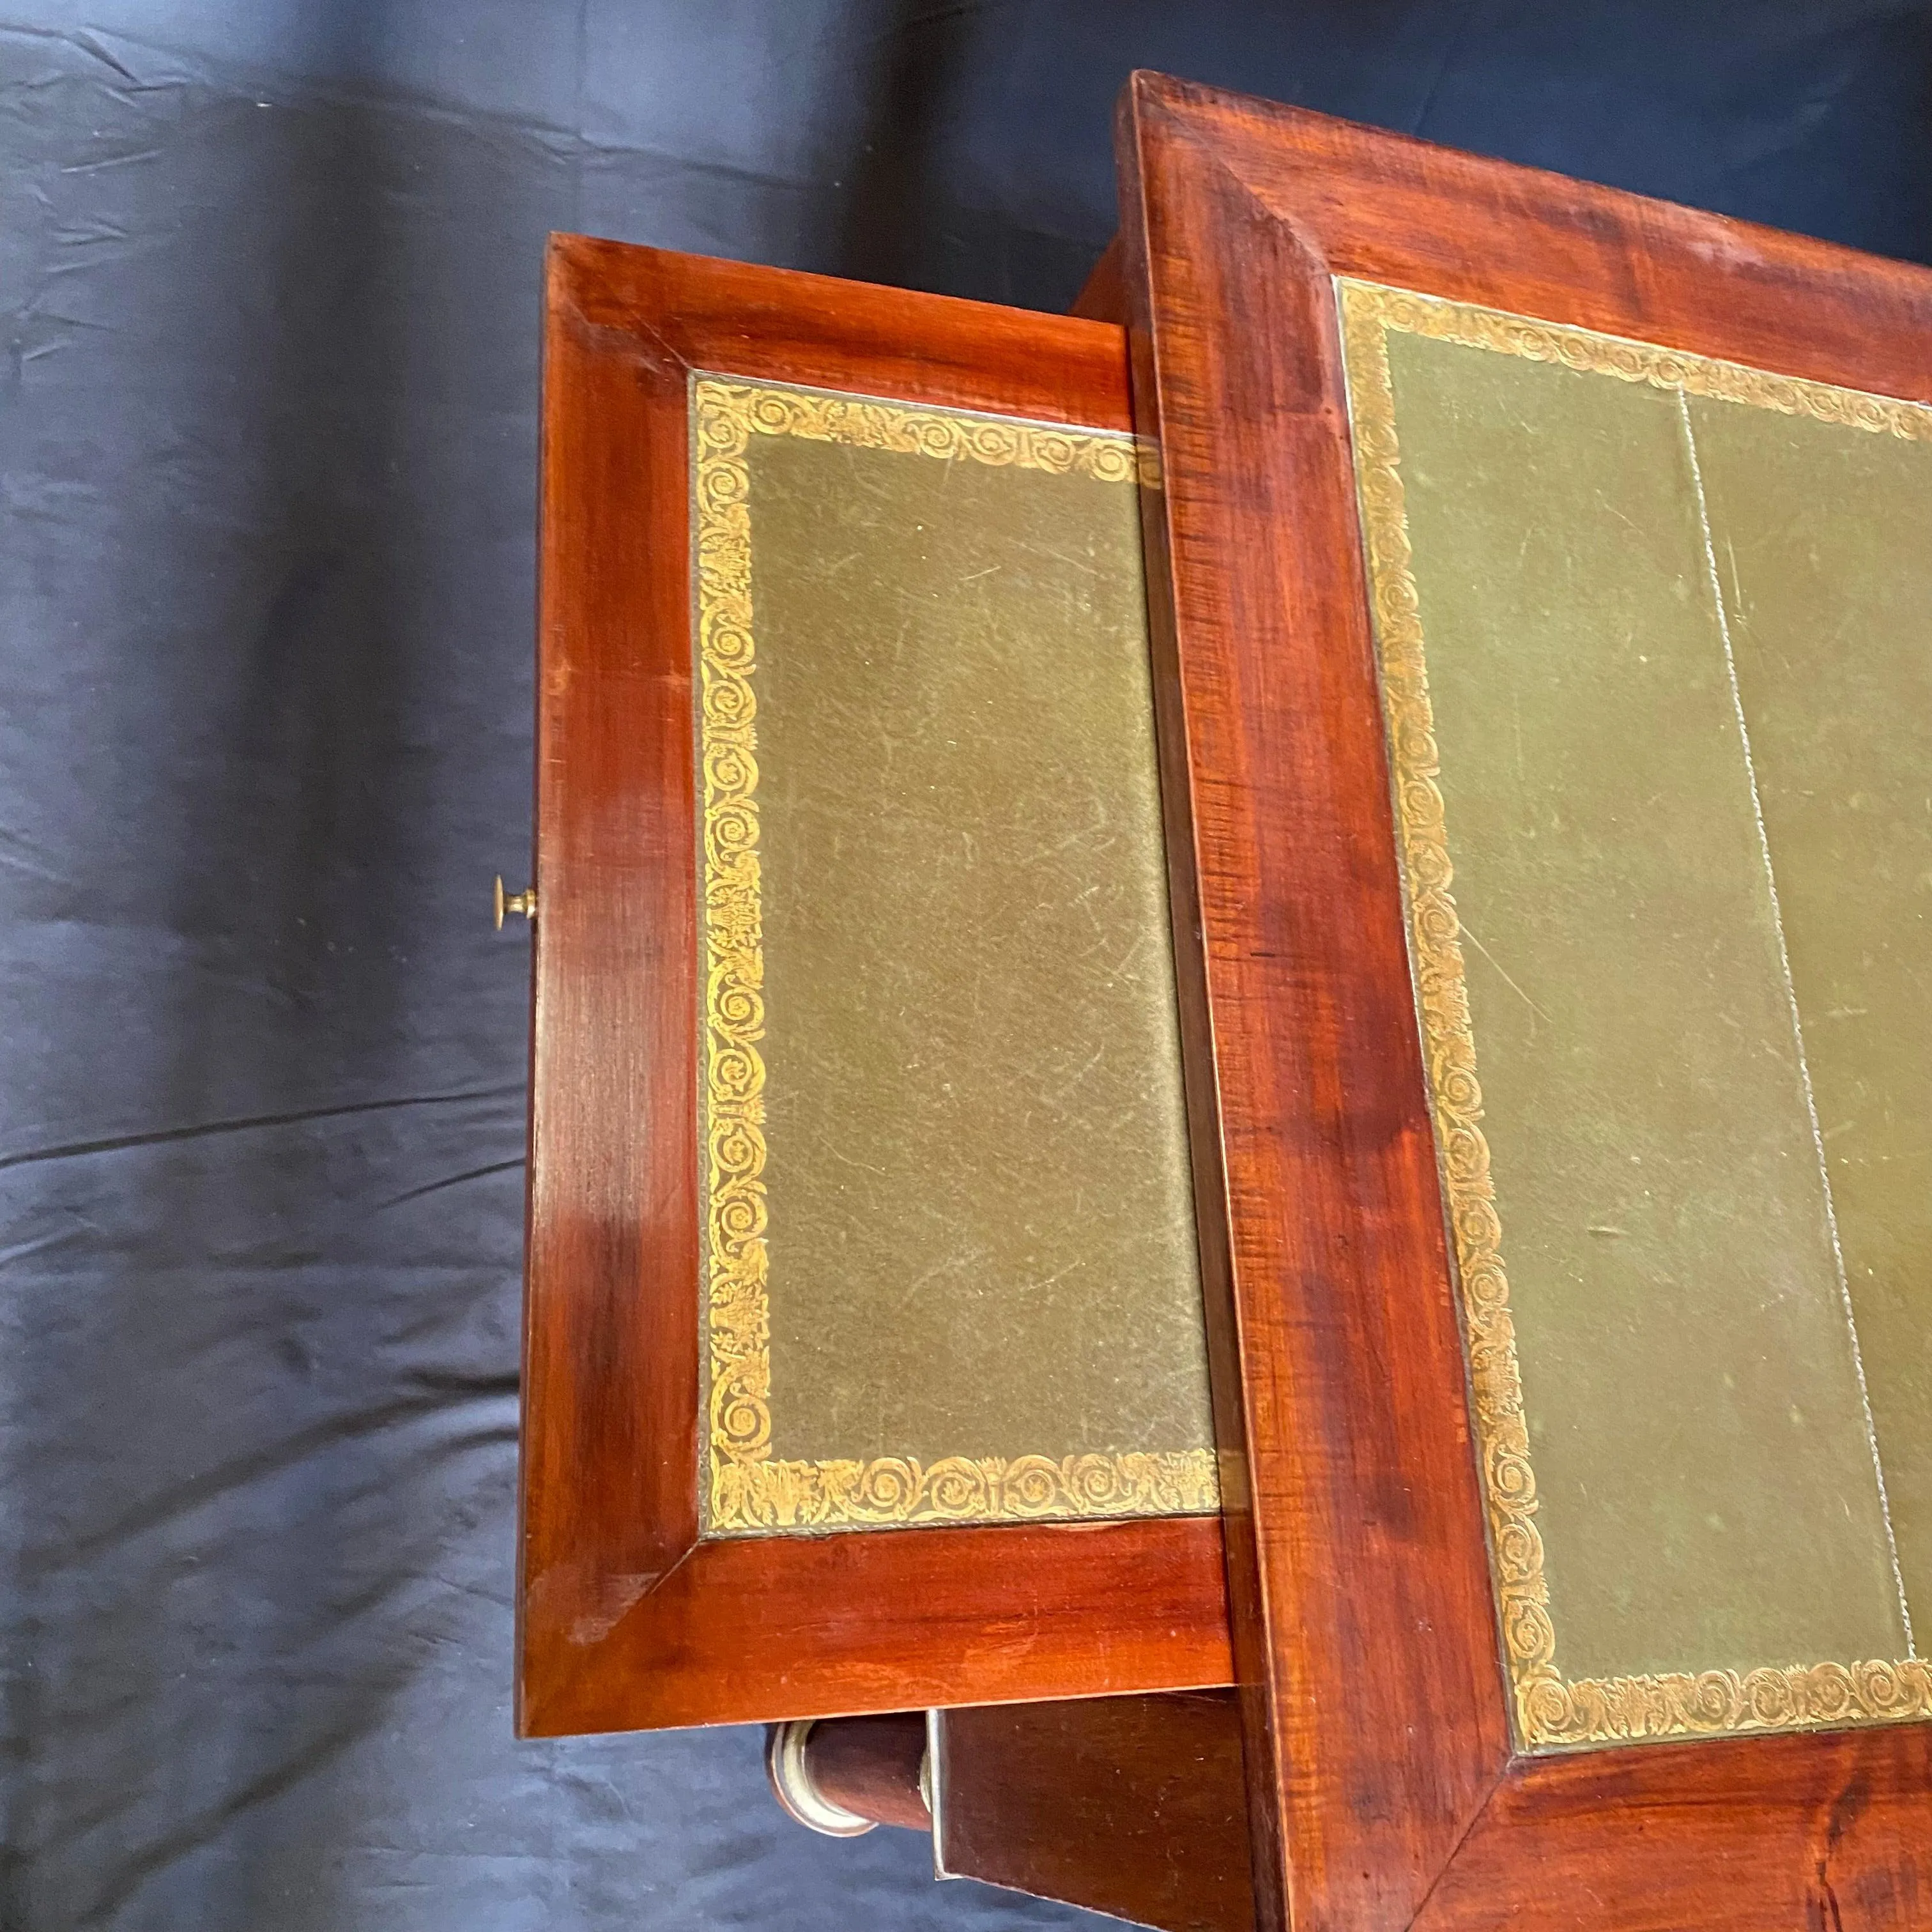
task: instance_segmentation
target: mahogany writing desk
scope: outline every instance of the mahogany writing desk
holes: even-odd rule
[[[1121,106],[1122,234],[1073,319],[1055,320],[568,239],[554,255],[548,367],[520,1705],[528,1731],[818,1718],[775,1742],[779,1786],[819,1823],[932,1820],[939,1863],[1167,1926],[1898,1927],[1932,1923],[1932,1682],[1913,1628],[1932,1622],[1932,274],[1147,76]]]

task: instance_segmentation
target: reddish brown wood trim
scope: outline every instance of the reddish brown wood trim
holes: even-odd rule
[[[1150,76],[1141,77],[1144,99],[1252,194],[1268,218],[1294,231],[1332,272],[1769,368],[1790,375],[1932,403],[1932,271],[1799,236],[1498,161],[1317,114]]]
[[[1069,312],[1073,315],[1124,326],[1127,320],[1126,292],[1123,276],[1123,250],[1120,236],[1117,231],[1090,274]]]
[[[1174,1681],[1185,1688],[1226,1681],[1229,1673],[1217,1524],[1200,1518],[1090,1526],[1046,1524],[703,1541],[606,1631],[545,1630],[547,1645],[524,1658],[524,1733],[546,1735],[869,1713],[899,1707],[1108,1694]]]
[[[1440,1881],[1418,1922],[1418,1932],[1486,1932],[1501,1922],[1527,1932],[1615,1928],[1615,1932],[1759,1932],[1774,1926],[1816,1932],[1893,1932],[1932,1924],[1932,1726],[1916,1725],[1826,1736],[1789,1736],[1595,1751],[1522,1764],[1499,1790]]]
[[[1219,1526],[1211,1520],[938,1528],[698,1540],[698,1231],[694,1120],[697,1019],[687,386],[693,368],[1119,430],[1130,425],[1124,334],[1107,326],[573,238],[557,239],[550,272],[540,620],[536,930],[520,1600],[519,1724],[529,1734],[732,1721],[1225,1683],[1231,1673]]]
[[[535,992],[525,1359],[521,1609],[525,1664],[559,1642],[582,1646],[675,1566],[696,1537],[698,1306],[676,1307],[664,1286],[697,1276],[696,1147],[688,1130],[695,1079],[692,746],[686,572],[653,558],[652,540],[682,542],[686,470],[682,369],[651,336],[598,329],[576,302],[576,260],[566,244],[552,254],[546,376],[540,610]]]
[[[1166,515],[1155,532],[1172,574],[1176,670],[1184,724],[1233,1256],[1233,1293],[1213,1351],[1221,1439],[1246,1443],[1250,1507],[1229,1528],[1238,1665],[1254,1714],[1249,1738],[1263,1921],[1322,1928],[1405,1927],[1492,1787],[1508,1753],[1480,1506],[1468,1448],[1462,1363],[1419,1057],[1342,410],[1342,376],[1325,265],[1235,177],[1159,87],[1141,82],[1123,106],[1123,188],[1139,419],[1162,445]]]

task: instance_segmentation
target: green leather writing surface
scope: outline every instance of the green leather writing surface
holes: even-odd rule
[[[1931,1144],[1932,1055],[1910,992],[1932,962],[1925,932],[1932,413],[1399,292],[1342,285],[1355,442],[1423,1027],[1465,1310],[1508,1660],[1526,1741],[1541,1744],[1932,1714],[1932,1687],[1912,1648],[1913,1592],[1932,1616],[1925,1323],[1931,1223],[1910,1168]]]
[[[1932,1622],[1932,443],[1698,401],[1691,410],[1786,934],[1840,1238],[1906,1598],[1922,1622]]]
[[[693,391],[705,898],[709,1529],[712,1534],[1208,1510],[1216,1504],[1153,729],[1134,445],[1128,438],[704,376]]]

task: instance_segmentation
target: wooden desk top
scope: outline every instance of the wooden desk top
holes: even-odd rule
[[[1226,1173],[1228,1261],[1208,1283],[1219,1431],[1247,1476],[1224,1485],[1263,1924],[1308,1927],[1917,1925],[1932,1900],[1932,1690],[1909,1627],[1932,1556],[1926,1217],[1885,1161],[1918,1159],[1932,1096],[1922,1046],[1923,796],[1932,274],[1258,102],[1140,76],[1123,100],[1120,146],[1138,421],[1162,442],[1166,490],[1150,532],[1158,676],[1172,686],[1170,797],[1186,803],[1201,895],[1202,953],[1180,968],[1198,1055],[1211,1039],[1219,1112],[1196,1154]]]

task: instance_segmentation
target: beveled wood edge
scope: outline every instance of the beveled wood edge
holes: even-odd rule
[[[1001,1525],[700,1541],[610,1626],[575,1644],[558,1644],[525,1671],[518,1735],[538,1736],[872,1714],[904,1709],[1226,1687],[1232,1676],[1218,1522],[1197,1516],[1095,1524]],[[1108,1641],[1094,1641],[1103,1617]]]
[[[1825,1932],[1898,1932],[1932,1924],[1932,1864],[1927,1820],[1932,1804],[1932,1725],[1924,1724],[1660,1742],[1516,1758],[1431,1889],[1414,1922],[1418,1932],[1489,1932],[1503,1909],[1520,1932],[1684,1932],[1687,1927],[1735,1932],[1790,1926]],[[1582,1918],[1582,1900],[1598,1906],[1600,1916]]]
[[[1137,410],[1163,449],[1165,510],[1150,537],[1172,599],[1174,663],[1192,783],[1194,842],[1234,1264],[1226,1300],[1210,1313],[1219,1433],[1245,1446],[1248,1496],[1230,1507],[1228,1538],[1238,1672],[1245,1694],[1258,1905],[1264,1923],[1315,1925],[1406,1926],[1508,1761],[1481,1514],[1469,1464],[1462,1363],[1412,1008],[1352,478],[1333,460],[1340,349],[1306,250],[1206,148],[1148,102],[1138,82],[1124,98],[1120,154]]]
[[[695,1537],[695,1417],[678,1394],[698,1382],[697,1311],[668,1307],[646,1321],[652,1264],[696,1277],[695,1151],[663,1135],[645,1166],[638,1134],[615,1124],[688,1114],[694,1082],[695,956],[676,937],[695,928],[689,663],[663,644],[684,617],[676,574],[650,568],[644,526],[682,542],[686,476],[681,368],[648,332],[614,338],[586,325],[568,248],[553,246],[548,266],[538,670],[536,877],[547,892],[536,933],[518,1571],[519,1713],[550,1650],[586,1645],[678,1563]],[[616,794],[653,797],[657,807],[628,828],[612,825]]]
[[[1932,268],[1516,164],[1501,161],[1361,124],[1144,72],[1128,83],[1137,98],[1190,142],[1214,145],[1216,159],[1275,219],[1291,227],[1331,272],[1870,392],[1932,404],[1932,359],[1923,338],[1932,323]],[[1476,254],[1467,248],[1471,226],[1512,233],[1515,250]],[[1805,312],[1803,332],[1785,332],[1795,296]],[[1270,146],[1257,147],[1247,136],[1264,119]]]
[[[558,292],[590,328],[630,338],[692,368],[760,380],[820,386],[940,407],[980,410],[1121,432],[1133,428],[1121,331],[1108,322],[560,233],[550,238]],[[869,376],[886,386],[863,388]]]
[[[1144,434],[1162,437],[1168,514],[1150,535],[1169,544],[1174,496],[1188,481],[1160,410],[1162,383],[1142,187],[1145,143],[1164,142],[1292,233],[1310,279],[1340,274],[1906,400],[1932,402],[1932,271],[1268,104],[1149,74],[1135,75],[1122,99],[1120,145],[1136,406]],[[1586,1897],[1618,1932],[1678,1932],[1688,1922],[1747,1932],[1765,1924],[1908,1926],[1932,1923],[1932,1725],[1914,1724],[1524,1754],[1511,1741],[1476,1769],[1484,1795],[1414,1902],[1414,1924],[1433,1929],[1493,1925],[1500,1911],[1523,1927],[1575,1928]],[[1251,1710],[1250,1754],[1278,1744],[1265,1713],[1274,1657],[1258,1664],[1253,1579],[1239,1575],[1252,1543],[1229,1524],[1238,1676]],[[1258,1870],[1280,1923],[1292,1894],[1298,1923],[1334,1923],[1268,1834],[1282,1814],[1252,1770]],[[1472,203],[1515,245],[1466,256],[1429,243],[1468,234]],[[1495,1716],[1508,1718],[1500,1655],[1492,1655]]]
[[[1131,428],[1123,334],[1117,327],[562,236],[550,248],[546,369],[536,875],[544,894],[534,960],[524,1456],[518,1514],[518,1726],[530,1736],[1225,1684],[1232,1676],[1219,1522],[1211,1517],[877,1530],[704,1540],[698,1537],[697,1180],[686,1100],[695,1083],[695,913],[688,561],[689,550],[686,380],[692,368],[1119,430]],[[650,954],[663,1012],[685,1015],[677,1040],[658,1040],[632,1008],[639,959]],[[646,1168],[613,1120],[670,1118]],[[593,878],[602,917],[593,931],[573,914],[572,872]],[[656,796],[651,857],[638,875],[635,800]],[[585,476],[623,479],[618,508],[585,488]],[[562,771],[599,794],[559,809]],[[598,812],[623,816],[622,836],[600,842]],[[645,1200],[662,1225],[648,1239],[637,1223]],[[665,1253],[689,1293],[664,1291]]]

